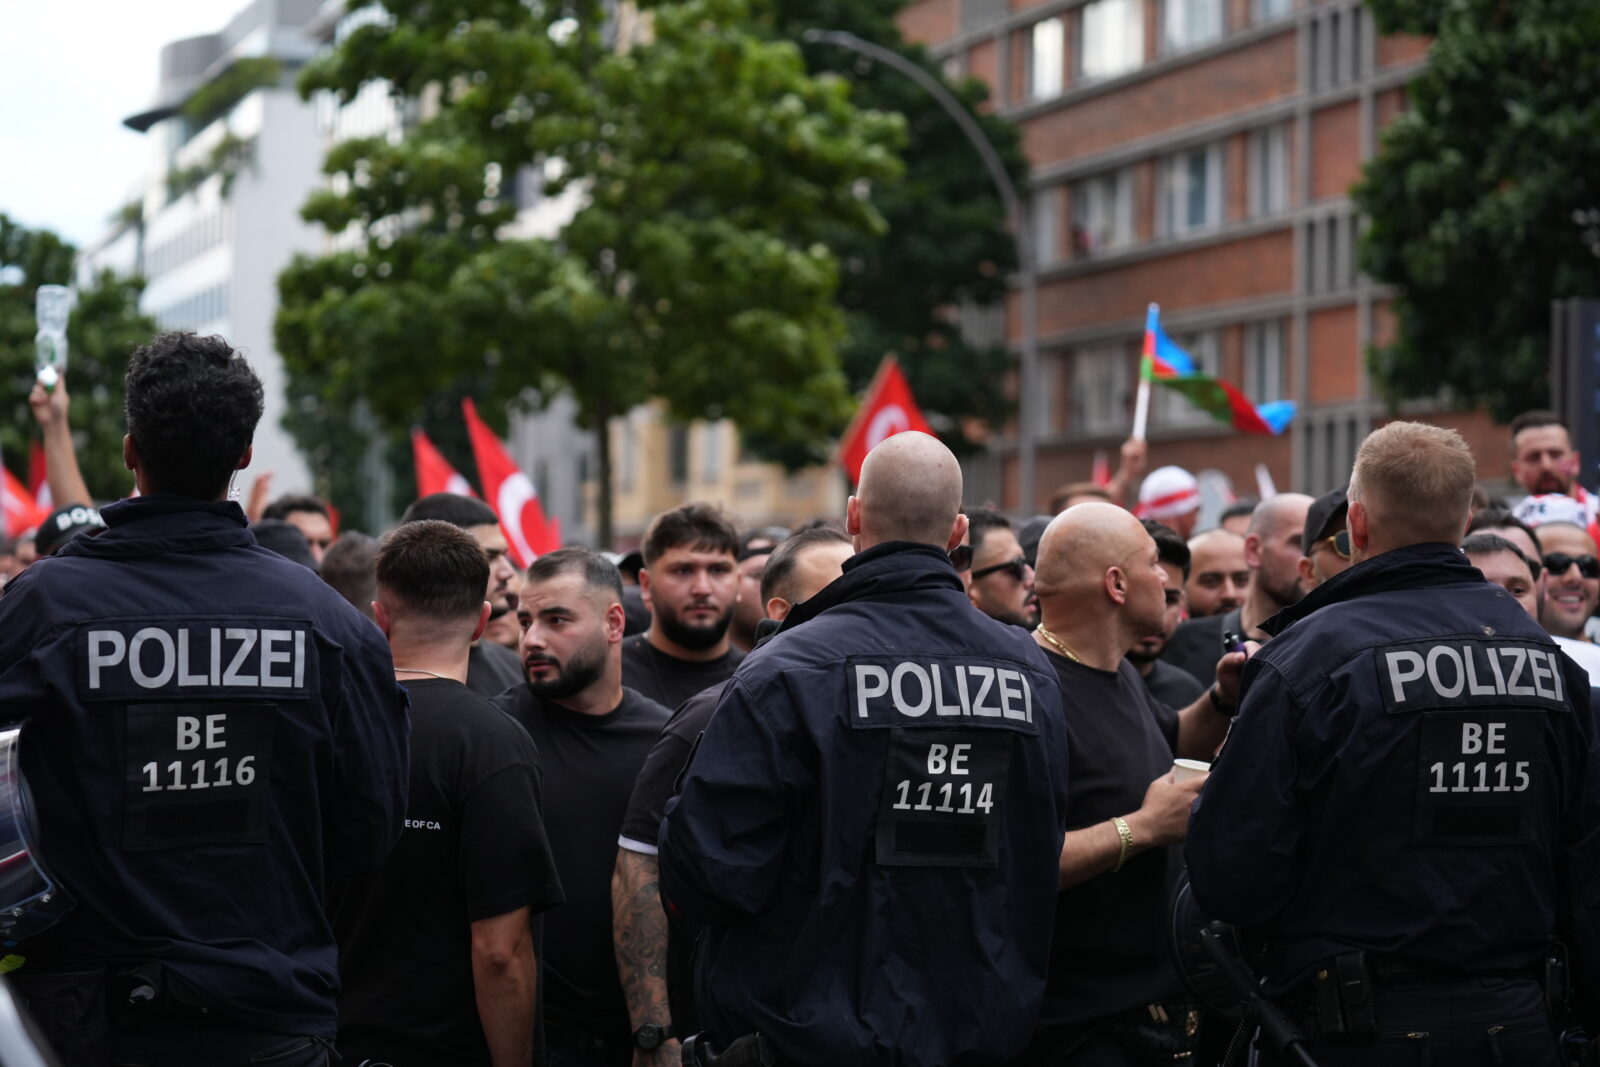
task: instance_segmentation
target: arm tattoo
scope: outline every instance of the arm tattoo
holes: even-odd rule
[[[620,849],[612,881],[613,937],[619,976],[633,1028],[646,1024],[671,1025],[666,979],[668,924],[659,893],[659,866],[657,857]]]

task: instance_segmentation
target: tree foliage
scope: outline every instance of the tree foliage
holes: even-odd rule
[[[80,290],[68,326],[69,359],[66,378],[72,401],[71,418],[80,466],[90,490],[99,500],[125,497],[133,484],[121,460],[123,377],[130,352],[157,331],[155,322],[137,311],[144,280],[101,273],[88,288]],[[21,268],[21,285],[0,284],[0,381],[5,399],[0,425],[0,448],[7,466],[26,484],[29,441],[39,433],[26,401],[34,380],[35,292],[40,284],[73,284],[75,248],[49,231],[28,229],[0,212],[0,265]]]
[[[1447,385],[1456,400],[1486,406],[1503,421],[1522,409],[1546,406],[1550,301],[1561,297],[1600,296],[1600,263],[1584,232],[1585,221],[1600,204],[1600,71],[1593,59],[1600,47],[1600,5],[1583,0],[1367,0],[1383,31],[1433,35],[1429,66],[1408,87],[1410,106],[1383,133],[1381,147],[1353,194],[1371,222],[1361,246],[1361,267],[1396,289],[1397,340],[1369,354],[1374,378],[1389,399],[1436,396]]]
[[[852,391],[864,390],[886,352],[896,354],[921,407],[932,417],[946,442],[959,452],[979,447],[962,433],[965,419],[1002,422],[1013,406],[1001,388],[1011,361],[1005,344],[974,346],[964,339],[952,314],[959,305],[992,306],[1005,299],[1007,277],[1016,267],[1015,245],[998,192],[964,134],[931,96],[903,74],[837,46],[819,43],[804,46],[809,69],[848,78],[858,105],[901,115],[906,123],[903,180],[874,191],[874,202],[888,224],[882,232],[841,231],[828,238],[842,265],[839,300],[846,313],[848,333],[840,354]],[[921,46],[906,43],[894,19],[907,0],[776,0],[773,22],[778,37],[799,41],[807,29],[841,30],[899,52],[944,80],[944,73]],[[1025,188],[1028,165],[1014,124],[979,109],[988,97],[986,84],[969,77],[951,86],[999,153],[1018,188]],[[824,458],[818,442],[811,442],[809,459]]]
[[[845,328],[835,298],[840,271],[825,241],[843,231],[881,229],[883,220],[865,192],[897,177],[898,119],[854,107],[842,79],[808,77],[797,46],[751,34],[747,0],[693,0],[655,5],[647,39],[615,46],[597,0],[540,6],[513,0],[384,0],[389,19],[359,28],[302,74],[302,92],[328,91],[343,101],[380,78],[408,100],[438,101],[403,139],[367,138],[336,146],[324,165],[334,182],[308,199],[302,214],[333,233],[356,233],[360,246],[320,258],[298,257],[281,276],[276,338],[302,402],[297,420],[326,425],[362,401],[391,436],[413,422],[426,400],[476,377],[486,397],[528,405],[569,389],[588,427],[657,396],[677,419],[725,417],[780,442],[807,442],[835,431],[851,405],[836,353]],[[509,184],[531,171],[549,199],[571,196],[577,211],[552,238],[517,235]],[[484,415],[496,419],[500,404],[483,403]]]

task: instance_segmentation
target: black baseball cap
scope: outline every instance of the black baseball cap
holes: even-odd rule
[[[108,527],[95,507],[80,504],[62,507],[50,513],[38,527],[34,538],[37,553],[40,557],[52,554],[56,549],[81,533]]]
[[[1309,555],[1316,544],[1336,531],[1336,527],[1343,523],[1348,507],[1346,488],[1338,488],[1317,498],[1309,508],[1302,538],[1303,554]]]

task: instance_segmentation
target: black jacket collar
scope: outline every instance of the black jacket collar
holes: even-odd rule
[[[142,555],[173,551],[255,545],[255,539],[248,529],[248,518],[235,501],[207,501],[181,495],[160,493],[118,501],[100,509],[108,528],[75,537],[57,550],[56,555],[113,556]]]
[[[842,576],[789,612],[778,631],[787,631],[836,606],[856,600],[901,593],[916,589],[945,589],[959,592],[962,588],[960,579],[950,562],[947,553],[932,545],[907,541],[892,541],[879,544],[861,552],[844,562]]]
[[[1320,585],[1295,604],[1284,609],[1262,623],[1261,629],[1274,637],[1295,622],[1326,606],[1378,593],[1429,588],[1466,581],[1483,581],[1482,575],[1466,558],[1457,546],[1443,543],[1425,543],[1392,550],[1363,561]]]

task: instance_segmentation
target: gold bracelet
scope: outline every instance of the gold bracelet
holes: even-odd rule
[[[1128,858],[1133,845],[1133,836],[1125,818],[1118,816],[1111,819],[1120,839],[1120,852],[1118,860],[1113,869],[1113,873],[1119,872]]]

